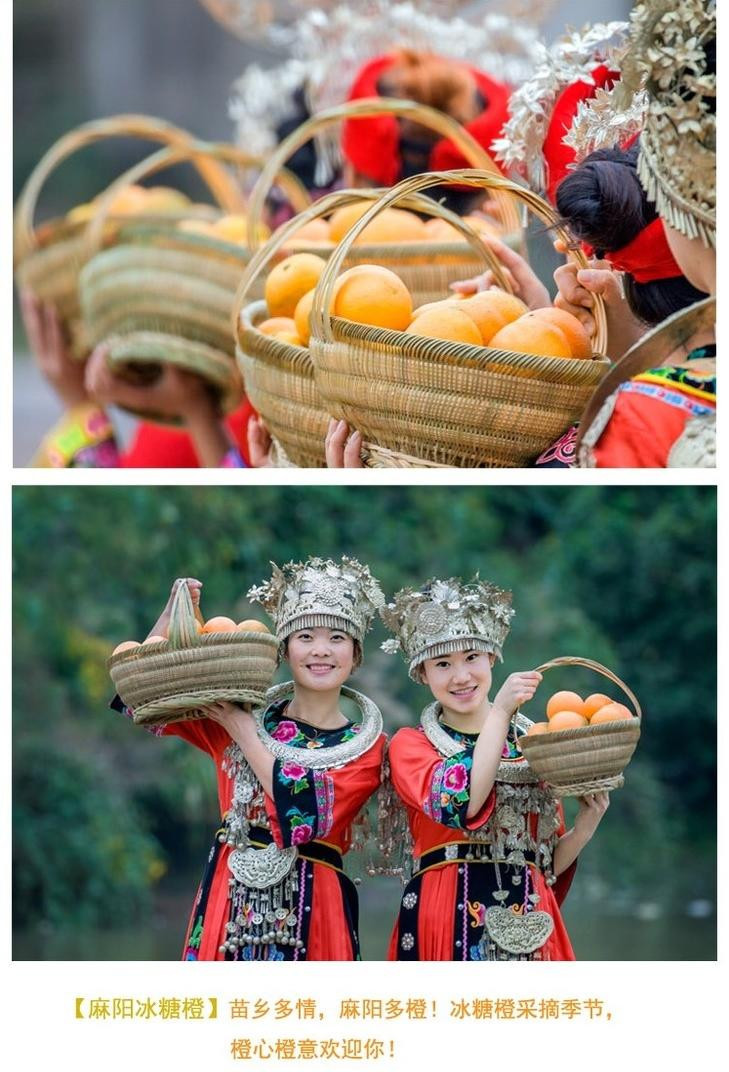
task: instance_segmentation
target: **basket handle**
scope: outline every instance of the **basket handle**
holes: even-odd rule
[[[87,259],[100,249],[103,243],[104,226],[115,196],[122,188],[178,163],[191,162],[201,174],[203,161],[214,162],[219,168],[223,162],[244,168],[260,166],[262,160],[226,143],[209,143],[198,141],[184,145],[164,148],[140,161],[114,180],[101,196],[97,212],[89,223],[84,236],[85,252]],[[281,182],[296,209],[310,205],[310,199],[303,185],[290,172],[279,176]],[[240,189],[235,185],[233,197],[218,198],[220,206],[231,213],[245,211],[245,200]],[[211,188],[213,195],[217,192]]]
[[[199,634],[195,622],[204,622],[198,606],[193,603],[188,584],[184,579],[177,587],[172,603],[168,633],[169,647],[176,649],[193,646],[197,642]]]
[[[432,131],[454,142],[472,167],[479,168],[500,177],[501,172],[487,152],[461,124],[443,112],[411,100],[401,100],[392,98],[372,97],[349,102],[321,112],[311,117],[284,139],[273,152],[251,192],[248,213],[248,232],[255,240],[266,197],[280,167],[287,162],[294,153],[320,131],[347,119],[366,118],[382,115],[406,116]],[[506,234],[522,234],[522,228],[518,209],[508,191],[496,190],[494,199],[498,208],[500,221]]]
[[[342,190],[325,195],[298,215],[279,227],[266,244],[256,251],[246,267],[240,281],[233,305],[233,329],[236,336],[240,313],[246,301],[247,294],[253,282],[280,249],[285,246],[289,237],[309,221],[328,215],[336,209],[361,201],[371,201],[386,192],[381,190]],[[502,288],[511,293],[511,286],[498,259],[475,231],[455,213],[429,198],[419,194],[414,194],[400,199],[406,207],[425,214],[444,219],[459,230],[492,272]]]
[[[355,240],[372,220],[383,210],[411,195],[433,186],[445,183],[464,185],[482,189],[508,191],[516,198],[524,202],[534,215],[556,232],[568,248],[568,256],[583,269],[589,265],[581,249],[570,249],[571,238],[548,203],[532,191],[504,178],[483,170],[463,169],[445,172],[432,172],[402,180],[383,195],[349,230],[331,256],[317,286],[311,314],[312,327],[321,338],[330,343],[335,342],[331,325],[331,308],[336,278],[344,260]],[[593,311],[595,326],[592,342],[595,353],[604,353],[607,341],[607,320],[604,302],[600,295],[594,295]]]
[[[585,667],[602,675],[622,689],[631,702],[636,712],[638,718],[642,718],[642,712],[638,700],[628,686],[613,672],[598,662],[580,657],[565,656],[553,659],[535,668],[537,672],[542,673],[553,668],[572,665]]]
[[[181,146],[195,140],[190,133],[163,120],[140,114],[122,114],[86,123],[65,134],[53,144],[37,164],[20,193],[14,213],[14,251],[16,260],[24,257],[38,245],[33,222],[38,198],[45,183],[56,167],[76,152],[91,144],[112,137],[132,137],[159,142],[169,146]],[[234,201],[238,195],[237,187],[231,175],[212,158],[200,159],[200,172],[214,194],[221,203]]]

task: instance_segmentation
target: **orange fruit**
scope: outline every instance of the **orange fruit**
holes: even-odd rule
[[[231,214],[220,217],[214,224],[214,230],[219,238],[232,243],[246,245],[248,236],[248,222],[245,216],[238,214]],[[270,230],[264,223],[259,223],[257,227],[257,236],[260,241],[266,241],[270,236]]]
[[[258,324],[256,329],[264,334],[271,335],[276,335],[280,332],[285,331],[296,333],[296,324],[293,318],[289,317],[271,317]]]
[[[532,314],[526,314],[500,328],[491,339],[489,345],[495,349],[538,356],[568,358],[572,356],[569,342],[561,329],[538,318],[534,318]]]
[[[611,698],[604,694],[597,693],[589,696],[584,700],[583,709],[583,713],[589,721],[595,713],[603,707],[612,703]]]
[[[574,711],[568,710],[557,712],[550,718],[547,729],[551,732],[568,729],[582,727],[588,725],[587,719],[583,716]]]
[[[240,622],[236,627],[237,631],[248,631],[270,633],[270,631],[264,624],[257,620],[251,619]]]
[[[304,346],[308,346],[310,335],[310,326],[309,319],[314,297],[315,289],[313,288],[298,301],[294,314],[295,328]]]
[[[279,341],[300,347],[304,347],[304,344],[297,332],[285,331],[276,332],[273,337]]]
[[[297,304],[301,297],[315,286],[326,265],[326,260],[314,254],[302,252],[291,255],[275,266],[267,277],[264,290],[264,295],[271,317],[293,317]]]
[[[582,715],[584,708],[584,702],[580,696],[574,692],[565,690],[554,693],[547,702],[546,711],[548,719],[551,719],[556,713],[564,711],[571,711]]]
[[[309,221],[303,225],[293,233],[287,241],[301,243],[302,245],[310,241],[317,242],[330,242],[330,225],[325,219],[318,218]]]
[[[609,703],[596,712],[592,717],[590,721],[591,725],[626,719],[630,719],[635,717],[628,707],[619,703]]]
[[[404,330],[410,322],[412,315],[412,298],[406,286],[394,272],[377,265],[359,265],[345,271],[338,279],[332,304],[332,313],[355,322],[397,330]]]
[[[528,736],[538,735],[546,732],[549,728],[549,723],[545,722],[534,722],[527,732]]]
[[[140,646],[139,642],[133,641],[125,641],[116,646],[112,653],[112,657],[113,656],[128,650],[131,650]]]
[[[236,629],[236,624],[231,618],[224,616],[218,616],[207,620],[202,628],[202,633],[228,632]]]
[[[372,201],[365,200],[335,210],[329,220],[329,238],[337,244],[351,228],[372,205]]]
[[[366,227],[355,241],[355,245],[368,244],[393,244],[405,242],[424,241],[428,238],[423,221],[413,213],[403,209],[389,208],[379,213]]]
[[[434,309],[440,309],[444,307],[449,307],[460,306],[463,300],[455,295],[451,297],[437,301],[426,303],[413,310],[413,321],[421,315]]]
[[[466,240],[463,234],[453,225],[447,221],[439,218],[434,218],[424,222],[424,230],[429,241],[436,242],[465,242]]]
[[[168,638],[158,635],[153,635],[146,638],[142,643],[143,645],[161,642],[166,642]]]
[[[475,323],[480,333],[483,345],[489,344],[494,335],[502,328],[522,315],[517,306],[509,302],[504,302],[504,297],[509,298],[503,291],[494,289],[477,293],[460,301],[459,306]],[[522,303],[516,298],[516,302]]]
[[[592,359],[592,346],[590,337],[584,326],[575,316],[564,310],[554,307],[549,307],[535,310],[528,315],[545,321],[559,328],[564,334],[570,346],[572,358]]]
[[[463,343],[475,346],[482,346],[481,336],[477,327],[471,318],[454,306],[445,304],[440,308],[434,308],[420,314],[410,325],[407,329],[407,333],[419,336]]]

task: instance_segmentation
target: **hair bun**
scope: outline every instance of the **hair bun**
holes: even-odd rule
[[[591,154],[559,184],[556,194],[557,209],[574,235],[597,250],[610,252],[621,248],[634,239],[646,225],[656,218],[656,213],[648,201],[637,175],[636,166],[638,148],[636,144],[625,150],[617,148],[599,150]]]

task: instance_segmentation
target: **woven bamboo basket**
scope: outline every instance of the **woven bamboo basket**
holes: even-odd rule
[[[427,339],[355,323],[330,315],[336,281],[355,239],[378,212],[412,194],[443,181],[492,189],[507,189],[569,244],[569,240],[548,204],[527,189],[483,171],[463,170],[418,176],[406,180],[381,197],[349,231],[330,258],[317,286],[311,316],[310,348],[319,393],[330,414],[359,430],[369,447],[368,464],[394,466],[514,467],[527,465],[577,419],[610,364],[604,353],[607,331],[603,300],[594,301],[593,358],[585,360],[543,357]],[[568,255],[582,267],[588,265],[580,250],[570,250]]]
[[[406,117],[451,140],[457,145],[472,167],[482,169],[496,176],[501,174],[493,160],[466,129],[444,113],[413,101],[384,98],[367,98],[345,104],[313,116],[283,140],[271,156],[252,191],[249,201],[249,233],[261,218],[264,202],[277,171],[300,148],[322,131],[347,119],[389,114]],[[472,276],[479,270],[479,257],[468,242],[415,242],[359,245],[348,248],[344,268],[363,263],[376,263],[389,268],[398,274],[410,291],[416,306],[436,300],[447,292],[450,283]],[[525,248],[518,203],[508,190],[496,189],[493,196],[504,241],[525,253]],[[331,251],[314,244],[310,247],[297,244],[296,252],[312,252],[326,257]],[[370,197],[378,191],[369,191]]]
[[[234,338],[230,330],[231,309],[239,281],[251,254],[248,247],[209,236],[137,220],[122,229],[113,248],[102,250],[90,258],[78,281],[86,333],[93,345],[106,341],[110,347],[109,364],[122,375],[151,375],[166,361],[207,380],[225,412],[240,402],[241,386],[234,359]],[[230,146],[197,142],[190,146],[160,151],[139,164],[118,181],[119,185],[137,180],[173,163],[206,157],[242,168],[259,167],[262,162]],[[98,216],[89,227],[86,238],[90,248],[99,248],[104,222],[104,207],[113,195],[113,188],[102,200]],[[309,204],[308,194],[291,175],[278,176],[297,208]]]
[[[327,215],[338,208],[371,199],[372,191],[350,190],[326,195],[282,226],[254,256],[241,279],[234,305],[234,325],[237,337],[237,359],[247,395],[265,423],[272,437],[280,464],[308,467],[325,466],[324,441],[330,416],[320,396],[314,380],[314,367],[307,349],[278,340],[257,330],[257,326],[267,315],[265,303],[259,302],[246,306],[252,291],[258,286],[261,272],[286,249],[288,238],[304,224]],[[408,208],[446,220],[463,233],[465,243],[474,255],[472,270],[491,269],[503,284],[507,285],[499,262],[472,229],[455,214],[421,194],[402,200]]]
[[[75,356],[81,360],[87,356],[89,347],[83,331],[78,298],[78,275],[89,253],[83,237],[87,224],[57,217],[37,227],[34,222],[38,199],[47,181],[57,167],[74,154],[95,143],[114,137],[133,137],[172,146],[188,144],[194,139],[188,132],[164,121],[143,115],[125,114],[86,123],[64,135],[48,150],[35,167],[19,196],[14,213],[14,259],[18,284],[33,291],[38,297],[56,307]],[[201,158],[198,163],[200,171],[217,200],[231,211],[242,210],[243,205],[240,193],[232,177],[215,159]],[[110,219],[103,240],[109,241],[126,218]]]
[[[538,777],[550,787],[556,796],[579,796],[589,793],[620,788],[624,783],[623,773],[635,750],[641,731],[641,708],[635,696],[625,683],[606,667],[594,661],[577,657],[560,657],[536,668],[541,674],[555,667],[570,666],[581,666],[595,671],[620,687],[629,699],[636,713],[634,718],[520,737],[519,744],[523,754]]]
[[[278,641],[272,634],[259,631],[198,634],[199,611],[195,612],[187,584],[178,587],[172,606],[168,639],[119,653],[108,660],[109,671],[120,698],[132,711],[134,721],[139,724],[154,725],[203,718],[198,705],[224,701],[261,705],[271,684],[277,663]]]

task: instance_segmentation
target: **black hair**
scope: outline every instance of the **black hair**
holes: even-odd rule
[[[648,199],[637,175],[638,141],[626,149],[616,148],[597,150],[591,154],[559,184],[556,194],[557,208],[565,224],[576,238],[593,246],[598,257],[620,249],[636,238],[639,232],[658,217],[654,206]],[[627,273],[624,277],[626,298],[633,313],[648,325],[658,324],[672,314],[705,297],[704,293],[692,286],[684,276],[639,283]]]

